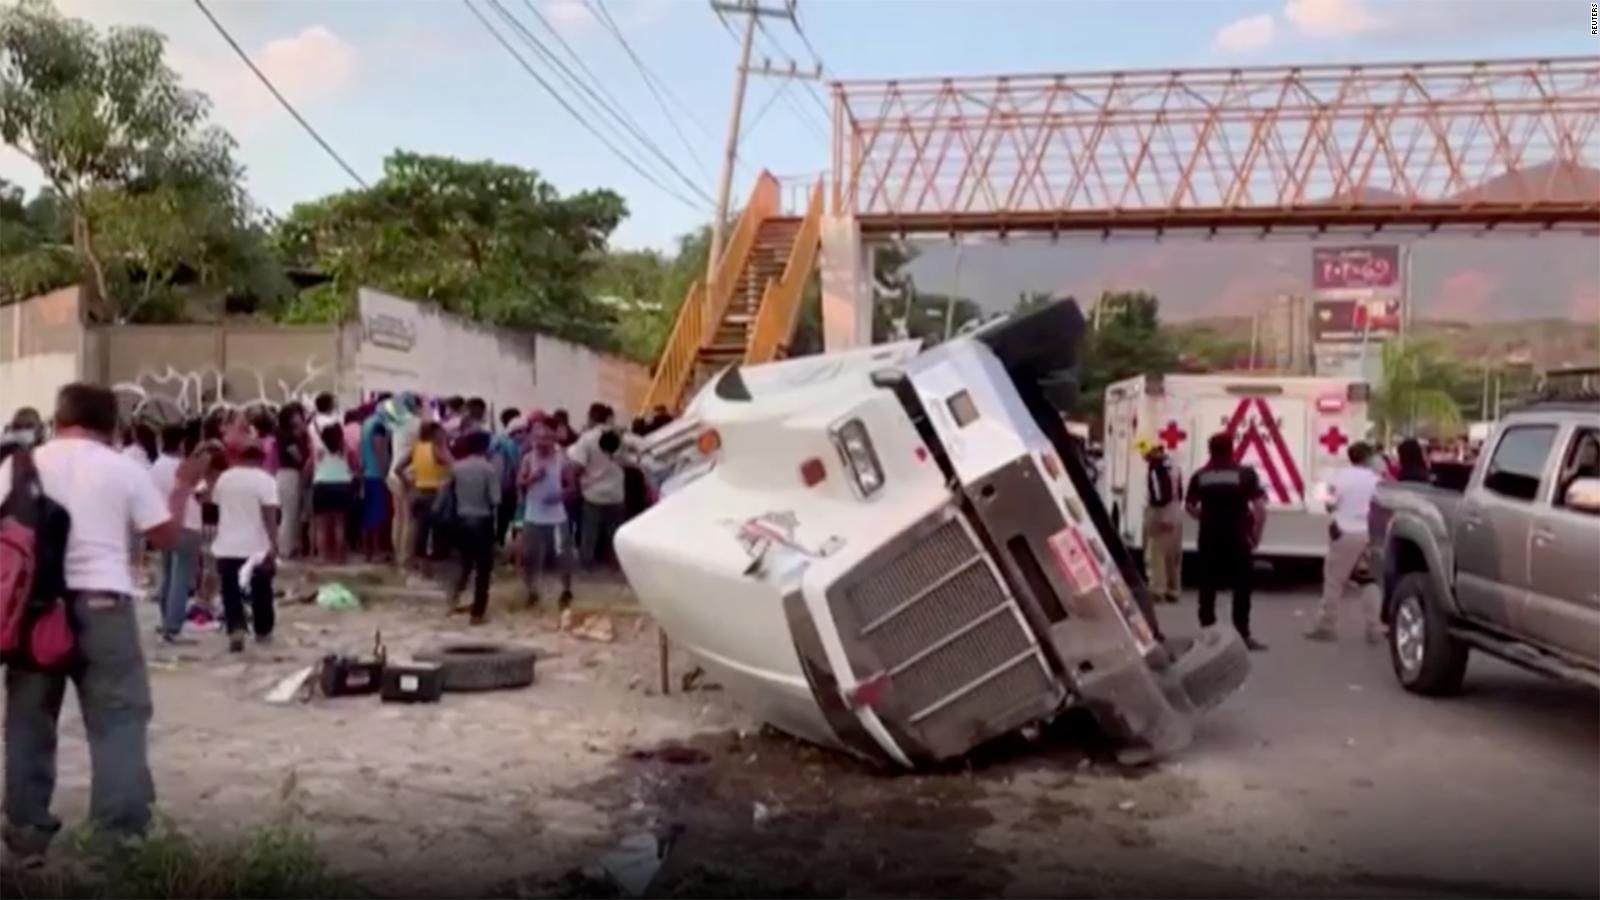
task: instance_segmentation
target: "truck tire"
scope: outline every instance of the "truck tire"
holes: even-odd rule
[[[1245,682],[1251,667],[1249,653],[1238,633],[1231,626],[1215,626],[1202,630],[1171,666],[1167,674],[1181,683],[1191,703],[1198,712],[1212,709],[1237,690]]]
[[[489,642],[452,642],[427,648],[415,654],[418,661],[437,663],[442,669],[444,690],[454,692],[484,691],[522,687],[533,684],[536,653],[532,648]]]
[[[1413,572],[1403,576],[1394,588],[1392,621],[1389,633],[1389,647],[1392,666],[1401,685],[1410,692],[1433,696],[1450,695],[1460,690],[1466,670],[1469,648],[1450,634],[1447,614],[1435,596],[1431,577],[1426,572]]]

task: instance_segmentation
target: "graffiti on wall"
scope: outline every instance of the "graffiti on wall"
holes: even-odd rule
[[[215,411],[263,407],[276,408],[294,401],[310,407],[317,393],[334,389],[333,368],[311,357],[298,370],[292,366],[263,368],[244,365],[219,368],[178,369],[171,366],[142,368],[133,379],[114,383],[113,389],[120,399],[123,413],[129,418],[149,420],[164,424],[207,415]]]

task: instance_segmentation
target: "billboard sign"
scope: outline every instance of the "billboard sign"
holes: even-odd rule
[[[1400,292],[1401,282],[1400,249],[1395,245],[1373,245],[1367,246],[1313,248],[1312,269],[1312,285],[1315,292],[1341,292],[1355,290],[1374,290],[1396,294]]]
[[[1366,296],[1347,299],[1319,299],[1313,302],[1311,329],[1313,344],[1338,343],[1360,343],[1366,340],[1379,341],[1399,333],[1401,326],[1401,304],[1399,299],[1394,297],[1372,296],[1370,291]]]

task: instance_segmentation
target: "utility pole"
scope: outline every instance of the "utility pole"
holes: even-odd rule
[[[778,7],[762,6],[758,0],[712,0],[711,7],[718,14],[740,14],[746,17],[742,39],[740,60],[736,72],[733,100],[725,148],[723,169],[721,173],[708,257],[706,284],[709,288],[714,281],[721,259],[725,227],[741,128],[741,122],[748,77],[751,73],[750,60],[754,35],[759,16],[783,18],[792,22],[794,18],[793,0],[787,0]]]

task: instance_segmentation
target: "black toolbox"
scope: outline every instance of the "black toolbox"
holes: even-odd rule
[[[414,703],[433,703],[440,701],[444,688],[444,675],[442,667],[436,664],[415,662],[396,662],[388,664],[383,670],[380,697],[385,702]]]
[[[319,686],[323,695],[329,697],[360,695],[368,695],[379,692],[386,663],[386,651],[379,632],[375,634],[372,652],[364,657],[340,654],[329,654],[321,660],[319,675]]]

